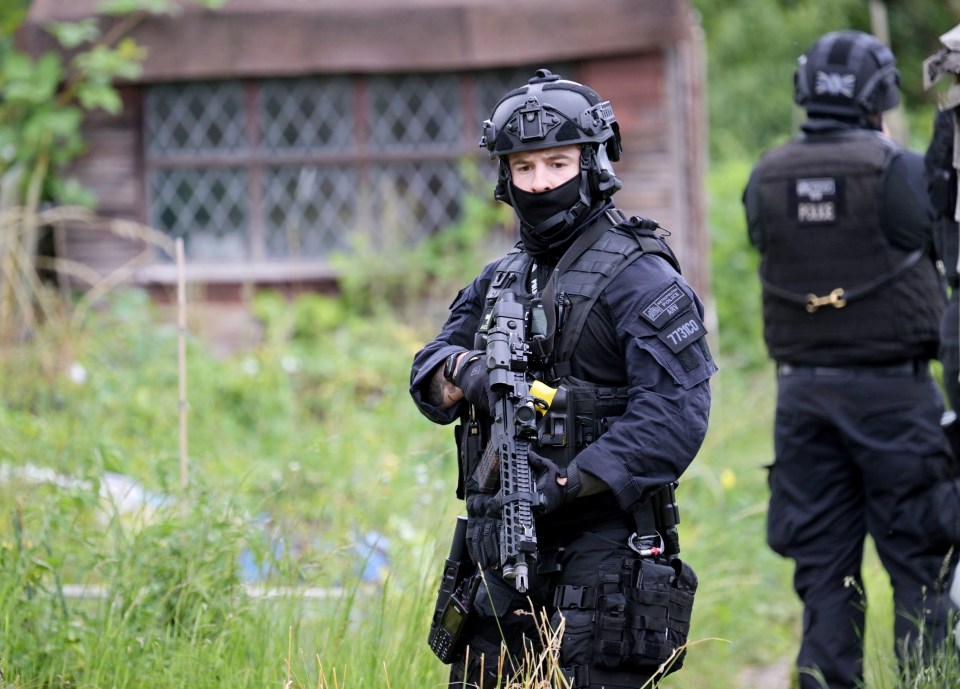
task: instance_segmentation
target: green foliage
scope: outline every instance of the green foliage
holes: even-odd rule
[[[419,242],[410,243],[396,237],[396,233],[388,234],[384,244],[372,246],[369,233],[355,233],[351,237],[353,251],[331,257],[331,262],[338,272],[341,295],[348,309],[354,313],[369,314],[391,309],[413,316],[422,306],[424,299],[432,296],[449,299],[503,247],[503,241],[498,241],[497,230],[505,237],[504,228],[513,226],[513,213],[511,208],[491,198],[488,185],[481,181],[472,162],[466,159],[462,165],[462,172],[467,182],[461,217],[458,223]]]
[[[799,2],[795,0],[691,0],[702,17],[706,43],[711,158],[717,161],[739,156],[751,158],[794,132],[802,114],[793,103],[793,76],[797,58],[824,32],[845,29],[872,31],[868,2],[861,0],[836,0],[829,2]],[[955,3],[923,3],[887,0],[891,46],[897,57],[903,92],[903,102],[910,120],[916,114],[921,121],[931,120],[935,105],[934,95],[922,92],[922,60],[940,48],[938,37],[960,22],[960,7]]]
[[[258,315],[273,326],[273,335],[254,350],[216,358],[200,340],[189,341],[190,488],[181,492],[178,482],[176,332],[140,292],[115,293],[76,339],[73,353],[86,378],[62,370],[50,378],[41,361],[42,337],[0,361],[0,501],[9,507],[0,517],[0,666],[12,686],[212,687],[325,686],[356,686],[407,689],[442,685],[446,671],[424,643],[434,592],[457,510],[451,433],[422,419],[406,393],[410,359],[427,335],[387,313],[377,316],[346,313],[328,297],[308,295],[292,300],[264,294],[255,302]],[[801,625],[800,605],[791,591],[791,566],[765,546],[766,464],[770,462],[774,379],[769,364],[745,375],[726,352],[720,353],[722,372],[715,380],[711,432],[680,485],[682,554],[701,577],[691,636],[695,643],[673,684],[728,689],[747,687],[742,674],[753,667],[792,662]],[[248,555],[269,584],[325,593],[328,597],[251,599],[241,584],[239,555]],[[108,493],[108,472],[119,472],[149,491],[147,501],[133,511]],[[889,628],[893,613],[882,605],[884,574],[872,555],[866,578],[876,627]],[[372,551],[359,547],[368,533],[388,547],[387,576],[360,582]],[[887,653],[870,651],[867,661],[882,687],[899,687]],[[67,583],[99,587],[105,597],[80,600],[62,594]],[[883,636],[868,648],[890,649]]]
[[[711,239],[711,258],[713,266],[711,294],[717,313],[720,352],[729,366],[746,369],[755,369],[765,363],[766,357],[762,336],[761,292],[757,274],[758,254],[749,242],[741,197],[750,174],[751,162],[743,160],[732,160],[714,166],[708,176],[708,189],[710,201],[709,227]]]
[[[188,500],[143,513],[133,520],[97,500],[96,485],[77,485],[56,490],[32,490],[32,497],[0,520],[0,563],[0,614],[5,622],[0,629],[0,668],[11,686],[176,686],[197,685],[197,676],[209,677],[210,686],[221,686],[219,680],[242,672],[251,676],[241,686],[261,686],[266,675],[277,676],[288,629],[298,626],[301,613],[282,601],[268,607],[248,597],[238,583],[235,559],[251,530],[225,495],[195,493]],[[88,598],[77,598],[65,592],[63,576],[88,588]]]
[[[0,5],[0,52],[4,51],[2,45],[14,32],[21,24],[26,16],[29,8],[30,0],[7,0]]]
[[[214,358],[200,341],[189,342],[190,491],[181,494],[178,487],[176,335],[141,292],[114,293],[74,341],[75,365],[50,375],[43,362],[43,329],[32,344],[11,351],[0,362],[0,501],[13,506],[18,495],[31,495],[15,520],[0,517],[0,617],[11,624],[0,632],[0,669],[15,686],[261,686],[280,683],[286,673],[281,660],[287,657],[302,679],[346,668],[358,686],[376,686],[389,677],[395,687],[436,685],[443,672],[421,640],[436,556],[438,523],[446,541],[454,479],[447,433],[436,433],[407,399],[406,378],[418,337],[405,325],[347,315],[328,298],[311,294],[292,301],[262,296],[256,311],[277,326],[274,341],[232,357]],[[251,600],[239,585],[238,555],[243,551],[270,576],[269,583],[333,591],[329,601]],[[372,593],[357,581],[371,554],[358,545],[368,533],[390,545],[390,583]],[[107,472],[119,472],[155,495],[153,501],[133,512],[103,498]],[[106,597],[81,602],[59,594],[62,582],[101,587]]]
[[[8,39],[0,42],[0,91],[5,95],[0,101],[0,183],[10,169],[17,167],[27,170],[20,195],[21,204],[35,206],[39,199],[27,197],[32,185],[43,190],[44,198],[60,204],[91,203],[92,196],[64,178],[64,169],[84,150],[81,127],[85,114],[100,109],[116,115],[123,106],[114,84],[115,80],[134,79],[139,76],[145,51],[121,31],[104,37],[97,19],[86,18],[75,22],[54,22],[45,27],[65,52],[49,52],[35,58],[13,50]],[[150,14],[176,14],[182,11],[182,5],[172,0],[106,0],[99,8],[103,13],[131,19]],[[0,16],[0,38],[4,35],[3,26],[24,20],[25,7]],[[198,0],[198,4],[211,9],[221,6],[225,0]]]
[[[161,15],[179,15],[182,11],[183,7],[173,0],[101,0],[97,9],[104,14],[123,16],[129,15],[139,12]],[[228,0],[195,0],[195,4],[206,9],[215,9],[223,6]]]

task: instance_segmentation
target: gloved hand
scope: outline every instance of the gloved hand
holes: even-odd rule
[[[467,497],[466,504],[468,517],[497,517],[500,515],[502,506],[502,493],[498,490],[495,494],[479,493],[472,494]]]
[[[539,511],[543,514],[550,513],[569,501],[574,499],[581,491],[581,482],[579,469],[575,460],[564,469],[560,469],[556,463],[531,449],[528,452],[528,462],[534,472],[534,479],[537,491],[540,495]]]
[[[501,526],[500,515],[502,502],[500,491],[494,494],[482,493],[472,493],[467,496],[466,504],[468,517],[467,535],[466,540],[468,553],[473,562],[486,569],[497,568],[500,563],[499,538]]]
[[[467,401],[488,414],[494,409],[492,394],[489,388],[489,379],[483,352],[478,350],[465,352],[456,368],[454,375],[454,383],[462,390]]]
[[[484,569],[494,569],[499,567],[500,563],[499,538],[501,526],[501,522],[498,518],[482,516],[476,517],[470,516],[468,520],[466,539],[467,551],[472,561]]]

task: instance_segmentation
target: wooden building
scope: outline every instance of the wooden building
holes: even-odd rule
[[[442,230],[458,218],[469,183],[461,161],[474,160],[486,182],[482,193],[491,195],[495,166],[479,146],[480,124],[506,89],[521,85],[541,66],[591,86],[612,103],[623,135],[624,157],[615,167],[625,186],[614,198],[624,211],[656,218],[668,230],[689,281],[703,294],[707,294],[709,246],[704,215],[705,122],[703,40],[696,16],[686,0],[230,0],[216,12],[189,6],[176,17],[151,17],[135,25],[129,34],[148,51],[141,77],[119,85],[125,107],[119,116],[93,115],[85,126],[90,149],[76,167],[77,178],[98,195],[101,215],[137,220],[185,240],[189,279],[213,286],[304,284],[331,278],[330,252],[348,248],[358,232],[374,246],[391,247]],[[106,273],[143,249],[94,227],[67,233],[68,256]],[[92,16],[99,0],[34,0],[20,38],[21,47],[35,54],[53,45],[42,26],[50,20],[69,21]],[[136,281],[161,286],[175,281],[175,265],[159,252],[156,261],[136,272]]]

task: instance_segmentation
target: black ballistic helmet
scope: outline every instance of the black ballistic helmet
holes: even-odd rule
[[[499,178],[494,194],[495,198],[512,205],[508,190],[510,177],[506,156],[512,153],[581,144],[581,198],[585,204],[608,198],[622,186],[610,163],[619,160],[622,149],[619,128],[609,101],[603,101],[595,91],[579,83],[563,79],[546,69],[539,69],[526,85],[507,93],[495,107],[489,119],[484,122],[480,146],[488,149],[491,158],[499,158]]]
[[[895,67],[895,57],[889,48],[872,35],[858,31],[829,32],[816,41],[799,59],[794,78],[796,103],[805,108],[809,115],[852,117],[861,118],[865,115],[879,113],[896,107],[899,102],[899,72]]]

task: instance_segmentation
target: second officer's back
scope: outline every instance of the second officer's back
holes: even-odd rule
[[[947,462],[947,449],[939,423],[944,404],[927,366],[937,353],[939,322],[945,303],[944,289],[931,252],[931,216],[924,183],[922,157],[898,145],[885,135],[881,113],[898,105],[899,77],[892,52],[874,37],[861,32],[843,31],[825,34],[799,59],[795,77],[795,100],[809,115],[798,136],[761,157],[743,194],[750,240],[760,253],[765,343],[778,369],[778,390],[767,538],[772,549],[796,562],[794,586],[804,605],[803,637],[797,660],[801,689],[822,687],[814,673],[821,673],[830,689],[859,687],[863,676],[864,603],[861,570],[865,537],[870,534],[891,580],[896,611],[895,632],[898,653],[945,638],[947,609],[937,579],[948,548],[929,536],[917,495],[935,480],[933,466]]]

